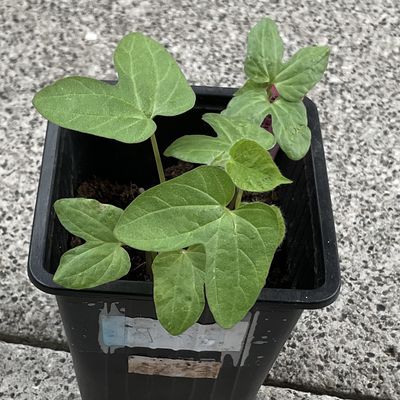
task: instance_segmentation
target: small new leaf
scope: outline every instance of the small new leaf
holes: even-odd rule
[[[71,77],[62,79],[43,89],[34,96],[33,103],[36,109],[47,119],[63,127],[116,140],[127,143],[136,143],[144,141],[155,132],[156,126],[152,119],[157,115],[171,116],[179,114],[193,107],[195,96],[175,61],[169,53],[159,44],[151,38],[139,33],[130,33],[120,41],[114,54],[114,59],[119,78],[117,85],[111,85],[94,79],[79,77]]]
[[[274,162],[269,153],[255,142],[250,140],[241,140],[234,145],[230,151],[230,158],[226,165],[226,170],[228,174],[237,187],[245,191],[258,192],[267,192],[282,184],[288,184],[292,182],[283,176]]]
[[[174,157],[181,160],[194,163],[210,165],[217,159],[221,157],[227,151],[227,145],[224,141],[214,137],[205,135],[188,135],[180,137],[176,140],[165,150],[164,155],[168,157]]]
[[[262,83],[267,83],[272,82],[281,67],[281,62],[283,55],[284,47],[275,22],[268,18],[264,18],[253,27],[250,32],[248,37],[247,52],[244,69],[247,76],[249,78],[255,82]]]
[[[64,287],[74,289],[81,289],[95,287],[111,281],[117,280],[128,273],[130,268],[130,259],[128,253],[117,243],[92,242],[88,242],[66,252],[61,258],[60,263],[53,279],[58,284]]]
[[[279,73],[274,80],[275,87],[281,96],[288,101],[298,101],[320,80],[327,67],[330,49],[326,46],[314,46],[301,49],[284,65]]]
[[[245,120],[214,113],[208,113],[203,115],[203,120],[209,124],[214,129],[218,136],[214,137],[203,135],[194,135],[184,136],[178,139],[167,148],[164,154],[170,156],[186,161],[195,163],[211,165],[211,164],[224,166],[226,161],[229,157],[229,150],[235,143],[243,139],[252,139],[265,149],[271,149],[275,144],[275,137],[254,123]]]
[[[124,211],[112,205],[103,204],[94,199],[78,198],[68,198],[57,200],[54,205],[55,211],[62,225],[71,233],[87,241],[119,242],[114,237],[113,231],[118,220]]]
[[[158,320],[169,333],[173,335],[177,335],[183,332],[191,326],[198,320],[202,313],[205,305],[205,296],[204,291],[206,256],[202,245],[190,246],[187,250],[182,250],[170,252],[159,253],[154,260],[152,267],[154,282],[154,298]]]
[[[256,84],[248,81],[235,95],[230,101],[226,109],[221,114],[225,116],[243,119],[244,120],[250,121],[260,126],[264,119],[269,113],[270,104],[265,85]]]
[[[304,157],[307,153],[310,147],[311,141],[311,132],[308,126],[306,109],[302,101],[293,102],[289,102],[279,97],[272,105],[271,110],[273,131],[277,142],[288,157],[293,160],[298,160]]]

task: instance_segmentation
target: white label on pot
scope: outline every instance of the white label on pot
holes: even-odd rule
[[[108,315],[101,318],[102,343],[109,347],[119,346],[136,347],[144,347],[154,349],[159,348],[163,348],[175,350],[189,350],[198,352],[207,351],[225,352],[240,351],[248,328],[248,322],[240,322],[231,329],[227,330],[220,327],[216,324],[208,325],[195,324],[182,334],[177,336],[170,335],[161,325],[158,320],[154,320],[149,318],[133,318],[122,316],[118,316]]]
[[[246,316],[243,320],[230,329],[224,329],[216,324],[204,325],[197,323],[180,335],[174,337],[168,333],[156,319],[137,317],[128,317],[124,315],[125,309],[118,310],[117,303],[111,303],[109,311],[106,303],[99,316],[99,344],[105,353],[113,353],[116,349],[124,347],[141,347],[155,349],[188,350],[198,352],[220,352],[222,360],[229,355],[234,365],[244,365],[249,353],[249,347],[253,337],[253,333],[258,321],[258,312]]]

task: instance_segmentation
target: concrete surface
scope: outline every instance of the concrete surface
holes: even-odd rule
[[[81,399],[77,385],[70,354],[63,351],[55,351],[50,349],[0,342],[0,352],[2,356],[0,360],[0,369],[2,373],[0,383],[0,399],[37,400],[77,400]],[[314,395],[284,388],[262,387],[256,400],[300,400],[304,399],[315,400],[339,400],[335,397]]]
[[[274,386],[295,387],[306,393],[323,393],[344,398],[400,399],[400,291],[400,253],[399,206],[400,190],[399,79],[398,75],[400,35],[399,24],[400,4],[397,0],[281,1],[232,0],[160,1],[101,0],[97,1],[3,0],[0,6],[0,178],[0,338],[11,343],[23,343],[57,349],[66,349],[60,321],[53,298],[38,291],[28,282],[25,272],[31,226],[46,122],[31,108],[32,95],[40,88],[57,78],[67,75],[85,75],[101,78],[115,78],[110,57],[118,39],[130,31],[143,31],[162,41],[175,56],[191,83],[207,85],[239,86],[244,78],[241,68],[245,49],[246,32],[261,16],[268,15],[277,21],[290,54],[300,47],[313,43],[330,44],[332,51],[329,69],[324,79],[310,95],[319,108],[327,160],[343,277],[342,293],[338,301],[324,310],[306,312],[271,372],[269,380]],[[47,398],[69,399],[69,385],[64,386],[59,382],[49,383]],[[6,370],[23,369],[29,377],[29,362],[21,356],[16,367],[14,358],[0,360],[7,365],[0,370],[0,382]],[[37,349],[31,356],[39,358],[43,351],[47,351],[49,363],[58,363],[62,353]],[[274,395],[279,400],[286,399],[287,392],[281,395],[278,390]],[[42,399],[45,394],[31,394],[30,399]],[[6,375],[6,382],[12,382],[12,375]],[[9,344],[17,352],[21,346]],[[25,398],[22,392],[13,398]]]

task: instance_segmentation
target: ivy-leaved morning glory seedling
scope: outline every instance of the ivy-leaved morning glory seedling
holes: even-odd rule
[[[312,46],[301,49],[286,62],[283,62],[283,43],[275,23],[268,18],[264,18],[249,32],[248,41],[247,56],[245,62],[245,70],[248,80],[232,100],[223,114],[228,116],[246,119],[260,125],[269,114],[272,118],[272,128],[277,142],[288,157],[294,160],[298,160],[305,156],[310,146],[311,138],[311,133],[307,125],[307,117],[305,107],[302,100],[306,94],[321,78],[327,66],[329,55],[329,48],[325,46]]]
[[[41,90],[34,98],[33,103],[40,113],[51,121],[63,127],[127,143],[137,143],[150,138],[161,183],[138,196],[125,210],[90,199],[76,198],[57,200],[54,207],[61,224],[72,234],[84,240],[84,244],[69,250],[62,256],[54,278],[56,283],[71,289],[92,288],[118,279],[130,272],[131,262],[126,246],[147,252],[147,266],[153,272],[154,300],[159,321],[173,336],[182,333],[199,319],[207,302],[217,323],[224,328],[231,328],[246,315],[255,303],[265,283],[274,254],[284,238],[285,226],[280,210],[275,206],[259,202],[241,203],[243,191],[266,192],[291,181],[282,175],[269,152],[277,143],[290,158],[297,160],[307,153],[311,138],[302,98],[320,79],[326,67],[329,51],[327,47],[309,47],[299,51],[287,62],[283,62],[283,44],[274,22],[267,18],[259,22],[249,33],[245,70],[248,80],[222,112],[203,114],[203,120],[213,128],[216,136],[208,136],[198,132],[189,132],[172,143],[165,152],[166,156],[204,165],[166,182],[155,136],[155,116],[174,116],[193,108],[195,95],[171,55],[156,41],[140,33],[130,33],[120,41],[114,54],[114,63],[119,77],[115,85],[89,78],[71,77],[62,79]],[[272,134],[260,126],[267,117],[272,119]]]

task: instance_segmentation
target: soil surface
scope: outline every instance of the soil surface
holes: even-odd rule
[[[132,182],[126,183],[115,182],[95,176],[82,182],[76,190],[76,197],[80,197],[96,199],[102,203],[111,204],[124,209],[139,195],[145,190]],[[275,254],[265,286],[271,288],[290,288],[289,273],[285,270],[286,264],[283,259],[282,249],[280,247]],[[125,249],[129,254],[131,261],[131,269],[129,273],[121,279],[125,280],[142,281],[151,281],[152,277],[146,269],[146,258],[144,252],[130,248],[126,246]],[[269,204],[274,204],[279,200],[275,191],[266,193],[259,193],[245,192],[241,201],[248,202],[263,202]],[[174,178],[190,170],[195,167],[193,164],[180,161],[175,164],[165,169],[165,176],[167,180]],[[70,248],[83,244],[83,240],[75,236],[71,235],[70,240]]]

